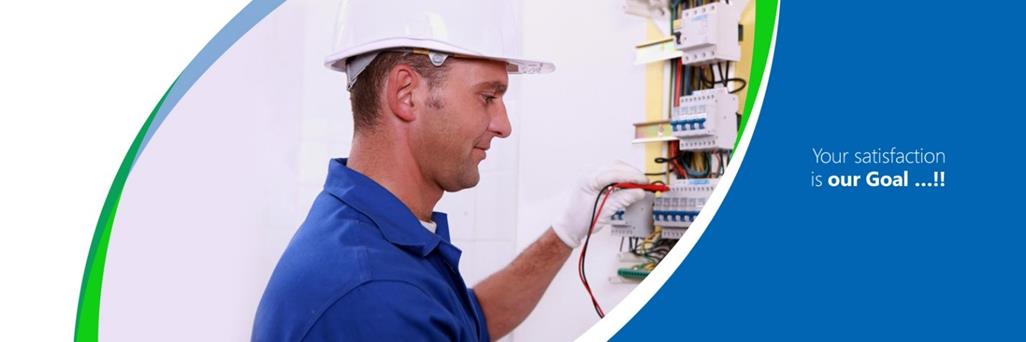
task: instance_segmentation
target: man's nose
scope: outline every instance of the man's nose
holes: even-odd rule
[[[505,104],[503,103],[497,111],[492,115],[492,119],[489,126],[489,130],[495,132],[496,136],[502,138],[506,138],[510,136],[512,128],[508,116]]]

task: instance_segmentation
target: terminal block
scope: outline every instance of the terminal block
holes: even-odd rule
[[[737,117],[738,99],[724,87],[704,90],[695,91],[692,95],[681,97],[680,106],[673,109],[671,124],[671,134],[680,140],[680,150],[732,150],[737,137],[737,130],[738,122]]]
[[[655,194],[646,191],[644,199],[634,203],[623,210],[618,211],[612,215],[610,219],[611,233],[613,236],[624,237],[646,237],[652,233],[653,229],[653,207],[655,200]]]
[[[617,270],[617,274],[623,278],[634,279],[640,280],[645,278],[651,273],[647,270],[628,267],[624,267]]]
[[[678,240],[682,238],[687,229],[688,228],[672,228],[664,227],[661,232],[661,238],[664,239],[678,239]]]
[[[682,63],[686,65],[701,65],[726,61],[739,61],[741,56],[739,21],[740,17],[740,11],[730,4],[717,2],[689,9],[683,11],[679,23],[674,24],[674,38],[675,46],[682,51]]]
[[[688,179],[677,181],[670,185],[670,190],[654,200],[653,219],[654,224],[663,227],[663,238],[679,238],[683,228],[688,228],[696,218],[712,193],[719,180],[715,178],[709,179]]]

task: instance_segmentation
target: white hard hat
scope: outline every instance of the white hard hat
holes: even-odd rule
[[[552,63],[519,57],[519,42],[516,24],[507,2],[494,0],[344,0],[340,9],[338,33],[334,52],[326,58],[325,65],[332,69],[346,73],[351,87],[359,73],[383,50],[404,49],[409,52],[428,54],[432,62],[438,67],[449,56],[482,58],[506,62],[508,73],[515,74],[546,73],[555,70]]]

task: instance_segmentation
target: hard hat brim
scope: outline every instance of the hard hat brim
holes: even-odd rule
[[[370,42],[331,54],[324,61],[325,67],[345,73],[345,64],[349,58],[371,52],[403,47],[408,48],[420,48],[437,51],[505,62],[511,66],[507,69],[510,74],[539,74],[553,72],[555,68],[554,63],[527,59],[511,56],[488,55],[465,49],[435,40],[427,39],[403,38],[391,38]]]

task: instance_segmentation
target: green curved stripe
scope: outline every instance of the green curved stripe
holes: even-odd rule
[[[106,257],[111,230],[122,192],[127,178],[139,152],[144,138],[158,112],[177,80],[176,79],[164,94],[139,131],[121,164],[103,206],[91,243],[80,292],[75,330],[74,340],[80,342],[90,342],[98,340],[98,327],[100,296]]]
[[[748,81],[748,87],[744,109],[741,121],[740,132],[744,132],[746,126],[760,89],[766,66],[768,62],[768,57],[775,27],[778,4],[778,0],[756,0],[755,7],[755,24],[753,48],[753,56],[752,65]],[[735,142],[735,149],[742,136],[740,133]]]

